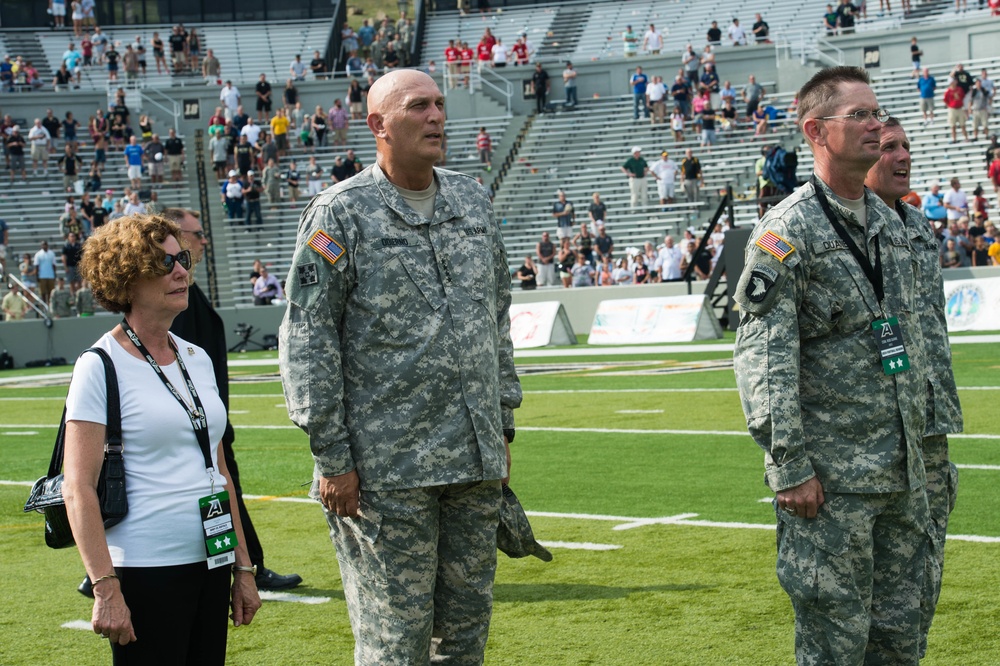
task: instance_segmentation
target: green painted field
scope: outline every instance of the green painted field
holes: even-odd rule
[[[493,626],[487,652],[487,664],[769,665],[793,663],[792,610],[774,575],[773,516],[763,481],[761,453],[746,434],[728,354],[712,352],[617,356],[595,348],[593,356],[534,358],[519,364],[526,398],[519,412],[511,484],[530,512],[537,537],[544,542],[616,546],[606,550],[553,547],[554,561],[500,559]],[[304,497],[312,468],[305,437],[288,422],[274,366],[234,366],[231,390],[237,449],[245,491],[262,496],[249,507],[271,566],[281,572],[298,571],[306,580],[294,595],[327,599],[319,604],[267,602],[252,626],[230,631],[229,664],[351,664],[352,643],[336,562],[318,506],[281,500]],[[925,665],[1000,665],[1000,498],[1000,427],[995,343],[954,345],[955,366],[966,418],[966,435],[951,442],[956,464],[988,467],[963,469],[951,535],[987,537],[987,541],[948,541],[945,583]],[[0,570],[5,590],[0,615],[0,664],[109,664],[108,647],[90,632],[61,626],[90,619],[90,602],[74,591],[83,571],[76,550],[52,551],[43,547],[41,517],[20,512],[28,487],[0,484]],[[0,385],[0,479],[17,482],[35,480],[46,468],[66,386],[55,370],[19,386]],[[0,381],[27,372],[0,373]],[[265,352],[238,358],[269,358]]]

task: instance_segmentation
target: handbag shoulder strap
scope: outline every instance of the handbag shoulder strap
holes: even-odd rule
[[[93,346],[82,353],[93,352],[101,358],[105,368],[107,395],[106,455],[110,453],[120,456],[123,448],[121,429],[121,422],[120,399],[116,370],[110,356],[102,349]],[[65,405],[49,465],[48,478],[61,474],[64,456],[66,417]]]

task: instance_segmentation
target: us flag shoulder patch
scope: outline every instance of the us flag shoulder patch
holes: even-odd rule
[[[332,265],[336,263],[345,253],[343,246],[333,239],[322,230],[318,230],[313,235],[308,242],[308,246],[312,248]]]
[[[767,252],[775,257],[781,262],[794,251],[794,247],[788,242],[773,232],[768,231],[755,242],[756,246]]]

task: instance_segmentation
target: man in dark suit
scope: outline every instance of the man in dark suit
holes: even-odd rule
[[[213,362],[220,395],[228,411],[229,403],[227,349],[224,323],[194,279],[195,270],[191,270],[192,281],[189,287],[189,304],[187,309],[176,317],[171,328],[172,333],[205,349]],[[231,475],[251,562],[257,567],[256,582],[259,589],[270,590],[283,590],[293,588],[303,581],[298,574],[281,575],[265,567],[263,550],[246,508],[239,479],[239,472],[233,449],[235,436],[232,424],[228,422],[222,441],[226,463]],[[178,208],[166,208],[161,214],[179,225],[189,248],[195,265],[202,260],[208,242],[197,212]]]

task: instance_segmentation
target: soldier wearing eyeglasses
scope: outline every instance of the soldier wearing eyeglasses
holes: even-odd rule
[[[765,480],[773,492],[777,529],[777,575],[795,610],[796,657],[799,664],[919,663],[920,598],[929,519],[920,446],[925,426],[926,381],[919,327],[914,318],[913,255],[908,234],[896,213],[863,185],[869,168],[879,160],[881,126],[889,115],[879,107],[864,70],[837,66],[818,73],[799,92],[799,126],[815,156],[813,177],[765,215],[750,239],[736,297],[742,312],[734,357],[737,380],[750,434],[765,452]]]

